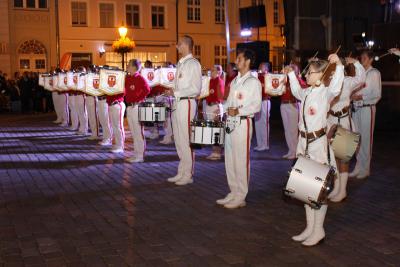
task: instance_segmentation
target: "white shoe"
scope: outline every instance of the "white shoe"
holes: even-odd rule
[[[166,145],[173,144],[173,143],[172,139],[164,139],[162,140],[158,143]]]
[[[180,180],[181,178],[182,180],[182,175],[181,177],[178,173],[176,176],[168,178],[167,181],[173,183],[174,183]]]
[[[98,136],[91,136],[87,138],[89,139],[87,140],[98,140]]]
[[[71,127],[68,128],[68,130],[73,131],[77,131],[78,129],[79,128],[75,128],[71,126]]]
[[[263,147],[255,147],[254,150],[259,152],[269,150],[269,148]]]
[[[124,149],[122,148],[115,148],[110,151],[113,153],[123,153],[124,151]]]
[[[104,146],[111,146],[112,144],[111,140],[104,140],[100,142],[99,141],[99,145]]]
[[[300,234],[296,236],[294,236],[291,238],[295,241],[301,242],[307,239],[312,233],[314,226],[314,220],[315,214],[314,216],[315,210],[313,209],[308,205],[304,205],[306,214],[306,227],[304,231]]]
[[[231,200],[231,201],[224,205],[225,208],[230,209],[234,209],[244,207],[246,206],[246,202],[245,201],[240,199],[235,199],[235,198]]]
[[[289,157],[289,153],[288,153],[284,155],[283,154],[282,158],[287,159]]]
[[[311,235],[303,242],[302,241],[302,245],[307,246],[312,246],[316,245],[325,239],[325,232],[323,226],[327,210],[327,205],[322,205],[320,209],[319,210],[315,210],[314,224],[314,228]]]
[[[149,137],[149,139],[154,140],[154,139],[158,139],[159,138],[159,134],[157,132],[156,134],[152,133]]]
[[[193,183],[193,179],[191,178],[183,178],[181,179],[174,184],[180,186],[181,186],[189,184],[192,184]]]
[[[340,184],[339,192],[333,197],[330,200],[330,201],[335,202],[340,202],[346,198],[347,196],[346,190],[348,178],[348,173],[346,172],[339,174]]]
[[[225,198],[217,200],[216,203],[219,205],[223,205],[227,204],[234,199],[234,197],[233,193],[229,193]]]
[[[142,158],[137,157],[133,156],[131,157],[126,159],[128,162],[133,163],[140,163],[144,162],[144,159]]]
[[[68,123],[61,123],[60,126],[63,127],[67,127],[68,125]]]
[[[56,124],[62,123],[61,122],[61,121],[57,119],[58,120],[51,121]]]
[[[221,159],[221,155],[217,153],[213,152],[208,156],[207,155],[206,159],[213,160],[217,160]]]
[[[365,173],[367,174],[359,174],[355,177],[358,179],[365,179],[370,176],[368,175],[370,174]]]

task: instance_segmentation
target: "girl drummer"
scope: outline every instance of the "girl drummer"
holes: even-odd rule
[[[330,133],[335,131],[338,125],[339,125],[345,129],[354,131],[354,125],[350,116],[350,97],[353,91],[362,85],[365,81],[366,77],[364,68],[356,59],[348,57],[345,60],[346,65],[345,70],[345,76],[341,93],[331,102],[331,106],[328,115],[328,128],[330,128]],[[340,160],[336,158],[339,174],[338,179],[335,180],[334,189],[329,196],[330,201],[335,202],[339,202],[346,198],[346,189],[348,177],[349,163]],[[354,65],[355,74],[350,73]]]
[[[285,67],[284,72],[288,74],[291,89],[294,96],[301,101],[299,129],[300,132],[296,155],[304,155],[315,161],[325,164],[329,164],[336,168],[335,160],[330,161],[331,154],[333,158],[333,153],[330,147],[326,136],[327,118],[326,114],[329,110],[329,104],[333,98],[340,94],[341,89],[344,77],[343,65],[336,54],[331,54],[328,58],[330,64],[336,64],[336,69],[329,86],[324,85],[321,80],[328,65],[328,61],[316,60],[311,62],[306,78],[307,83],[310,87],[302,89],[294,72],[290,66]],[[307,224],[305,230],[299,235],[291,237],[293,240],[301,242],[305,246],[314,246],[324,239],[325,235],[323,225],[327,209],[327,204],[323,204],[320,209],[313,209],[310,205],[305,205],[306,217]]]

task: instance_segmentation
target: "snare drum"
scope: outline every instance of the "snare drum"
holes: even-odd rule
[[[144,122],[164,122],[166,119],[166,106],[162,103],[143,102],[139,104],[138,109],[138,116],[139,121]]]
[[[289,174],[289,178],[283,191],[286,195],[299,200],[315,208],[320,208],[333,188],[333,182],[335,174],[334,168],[325,164],[320,163],[302,156],[299,156],[295,164]]]
[[[215,145],[224,145],[225,129],[225,123],[220,121],[204,120],[193,120],[191,123],[191,132],[190,141],[192,144]]]
[[[349,162],[354,155],[360,143],[360,134],[353,132],[342,127],[338,126],[332,138],[331,143],[332,148],[334,152],[335,158],[342,160],[344,162]]]

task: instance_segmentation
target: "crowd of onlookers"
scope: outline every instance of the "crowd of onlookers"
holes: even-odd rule
[[[51,93],[38,84],[38,73],[30,72],[25,72],[21,75],[18,71],[14,73],[14,77],[10,78],[7,74],[0,71],[0,112],[29,113],[36,113],[53,111],[53,106]]]

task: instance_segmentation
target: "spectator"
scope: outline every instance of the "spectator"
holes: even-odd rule
[[[24,72],[22,77],[18,82],[18,86],[20,90],[21,106],[21,107],[23,113],[27,113],[31,111],[32,93],[32,84],[30,80],[29,79],[28,72]]]
[[[11,104],[11,112],[21,112],[21,108],[20,93],[19,89],[15,81],[14,80],[10,80],[8,83],[8,86]]]

